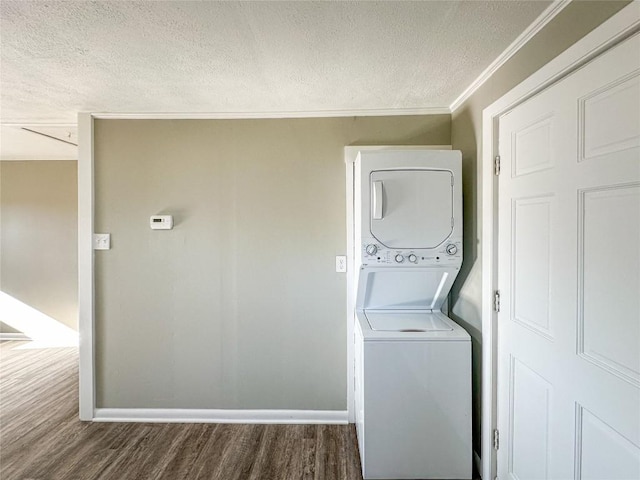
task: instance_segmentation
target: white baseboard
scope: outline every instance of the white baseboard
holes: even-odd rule
[[[0,341],[28,341],[32,339],[23,333],[17,332],[19,333],[0,333]]]
[[[482,469],[481,466],[481,458],[478,454],[478,453],[474,451],[473,453],[474,461],[477,472],[481,475]],[[482,478],[481,476],[479,477]]]
[[[166,423],[240,423],[263,424],[347,424],[347,411],[285,410],[238,410],[216,409],[149,409],[127,408],[97,408],[92,420],[96,422],[143,422]]]

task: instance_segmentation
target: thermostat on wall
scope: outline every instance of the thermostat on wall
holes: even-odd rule
[[[168,230],[173,228],[173,217],[170,215],[160,215],[156,216],[150,216],[150,225],[151,229],[155,229]]]

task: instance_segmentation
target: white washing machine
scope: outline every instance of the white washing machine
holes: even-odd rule
[[[472,479],[471,397],[471,346],[469,334],[441,311],[462,263],[462,226],[461,155],[459,151],[443,150],[383,150],[359,152],[355,164],[355,218],[357,281],[356,310],[356,369],[355,394],[356,426],[364,479]]]

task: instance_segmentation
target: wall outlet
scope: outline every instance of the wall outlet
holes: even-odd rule
[[[337,272],[339,273],[343,273],[347,271],[347,267],[346,262],[347,261],[346,256],[340,255],[335,257],[336,271]]]
[[[110,250],[110,234],[99,233],[101,234],[93,234],[93,246],[94,250]]]

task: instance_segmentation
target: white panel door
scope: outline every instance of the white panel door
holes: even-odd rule
[[[640,39],[637,34],[500,118],[499,237],[499,280],[502,308],[498,316],[498,425],[499,429],[498,472],[499,479],[539,480],[546,479],[640,480]]]

